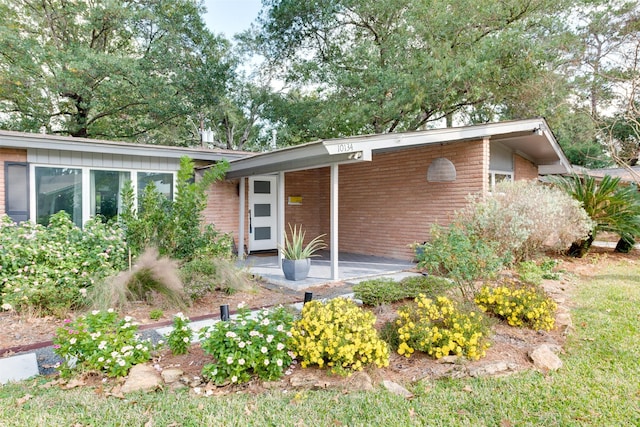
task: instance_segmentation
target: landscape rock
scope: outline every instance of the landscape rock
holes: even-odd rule
[[[166,369],[161,372],[161,376],[163,380],[166,384],[170,384],[179,381],[182,376],[184,372],[183,370],[176,368],[170,368]]]
[[[144,391],[146,392],[153,391],[160,387],[162,383],[162,379],[156,370],[148,364],[139,364],[132,367],[126,380],[121,389],[121,393],[128,393],[138,391]]]
[[[544,371],[554,371],[559,369],[564,365],[560,359],[553,351],[550,345],[546,344],[542,344],[530,352],[529,356],[537,368]]]
[[[399,384],[389,380],[384,380],[383,385],[388,391],[394,394],[398,395],[407,399],[411,399],[415,396],[405,388]]]
[[[519,366],[517,364],[504,361],[498,361],[487,363],[482,365],[469,368],[469,376],[474,377],[500,376],[509,374],[515,372],[519,370]]]
[[[371,377],[367,373],[363,372],[354,372],[348,379],[345,385],[344,389],[348,391],[374,391],[373,383]]]

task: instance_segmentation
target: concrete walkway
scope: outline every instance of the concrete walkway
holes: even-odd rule
[[[246,268],[254,274],[262,278],[269,283],[275,285],[298,291],[313,287],[337,282],[331,278],[331,266],[328,251],[320,251],[318,257],[312,258],[309,275],[306,279],[298,281],[290,281],[285,279],[278,256],[274,253],[254,255],[250,255],[244,260],[240,261],[240,265]],[[339,258],[338,282],[351,282],[369,278],[397,273],[410,270],[416,265],[412,262],[395,259],[345,253],[340,253]]]

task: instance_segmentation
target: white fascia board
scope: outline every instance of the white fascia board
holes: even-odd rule
[[[248,156],[250,153],[231,151],[213,151],[188,148],[119,142],[38,134],[2,131],[0,135],[0,147],[28,149],[37,149],[56,150],[76,152],[105,153],[132,156],[175,158],[186,156],[199,160],[218,161],[222,159],[231,160]]]
[[[523,121],[495,123],[453,128],[446,128],[412,132],[366,136],[323,141],[324,146],[329,154],[333,155],[347,152],[368,151],[398,147],[405,147],[477,139],[511,133],[531,131],[538,127],[545,126],[543,119],[532,119]]]
[[[564,164],[560,163],[545,165],[538,165],[538,175],[547,175],[564,174],[569,173],[573,170],[569,167],[568,169]]]

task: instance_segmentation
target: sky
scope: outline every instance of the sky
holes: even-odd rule
[[[229,39],[238,33],[249,28],[251,23],[255,20],[261,7],[261,0],[204,0],[204,5],[208,11],[204,16],[205,22],[210,30],[216,34],[223,33]]]

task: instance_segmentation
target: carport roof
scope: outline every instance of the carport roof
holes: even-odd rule
[[[373,153],[422,146],[488,138],[493,142],[498,141],[503,145],[510,148],[516,153],[538,165],[540,174],[565,173],[570,171],[571,167],[546,122],[543,118],[513,121],[400,133],[378,134],[327,140],[320,140],[296,146],[289,147],[244,158],[233,160],[227,173],[228,179],[287,171],[317,168],[330,165],[364,161],[370,161]]]

